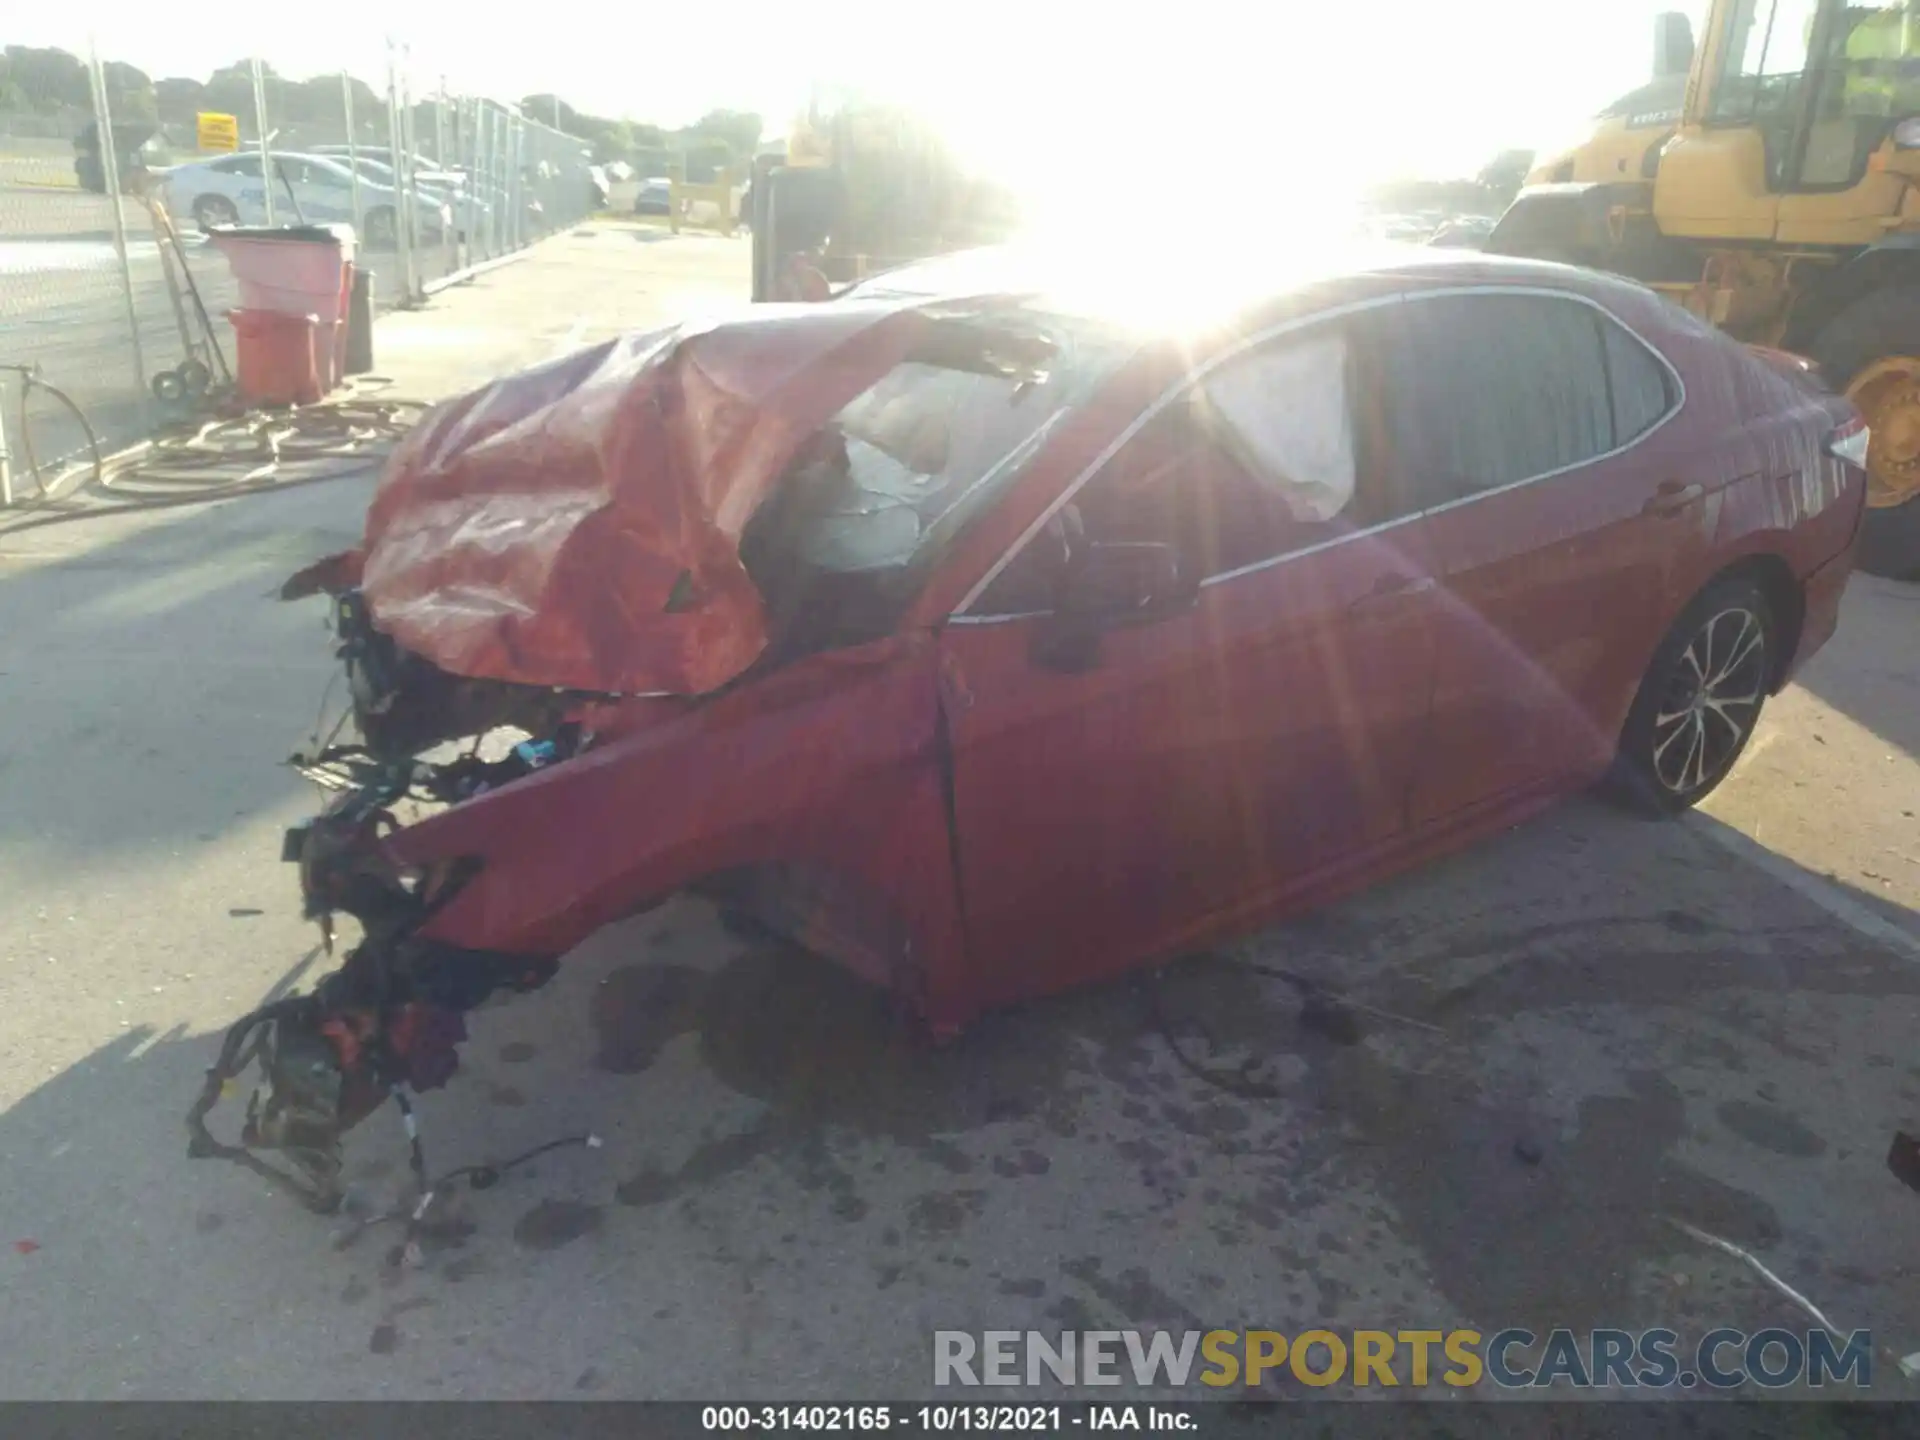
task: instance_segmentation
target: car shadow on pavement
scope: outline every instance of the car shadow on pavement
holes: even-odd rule
[[[1871,1326],[1895,1356],[1920,1347],[1915,1197],[1883,1165],[1890,1134],[1920,1111],[1910,1039],[1920,1015],[1920,972],[1684,826],[1647,826],[1579,801],[1490,844],[1204,957],[983,1019],[947,1048],[925,1049],[894,1028],[882,998],[822,960],[727,934],[704,904],[684,900],[594,937],[545,991],[476,1012],[460,1076],[420,1102],[431,1168],[490,1161],[590,1129],[601,1147],[565,1146],[445,1202],[415,1264],[397,1263],[392,1226],[355,1238],[221,1162],[186,1163],[181,1122],[216,1037],[134,1027],[38,1085],[0,1116],[0,1210],[13,1230],[8,1292],[43,1299],[0,1316],[0,1394],[901,1396],[927,1393],[932,1328],[1505,1327],[1804,1325],[1805,1318],[1737,1261],[1686,1238],[1672,1218],[1752,1250],[1846,1327]],[[357,1201],[379,1208],[408,1194],[399,1124],[380,1112],[350,1137]]]

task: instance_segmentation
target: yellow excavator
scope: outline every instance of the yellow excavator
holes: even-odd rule
[[[1688,77],[1696,48],[1691,23],[1685,14],[1670,12],[1656,18],[1653,72],[1647,83],[1613,101],[1592,118],[1591,129],[1572,144],[1537,155],[1525,182],[1526,186],[1652,179],[1660,147],[1676,132],[1683,114]]]
[[[1816,361],[1828,383],[1852,397],[1870,425],[1868,504],[1857,563],[1868,573],[1920,579],[1920,0],[1712,0],[1698,45],[1683,16],[1660,16],[1657,45],[1670,87],[1685,54],[1686,77],[1677,115],[1644,102],[1604,117],[1585,147],[1546,158],[1499,221],[1484,248],[1613,270],[1642,280],[1743,341],[1794,351]]]

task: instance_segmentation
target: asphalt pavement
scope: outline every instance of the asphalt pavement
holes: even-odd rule
[[[1877,1393],[1913,1397],[1894,1360],[1920,1348],[1920,1202],[1883,1164],[1895,1128],[1920,1129],[1920,731],[1920,590],[1857,580],[1836,641],[1769,712],[1752,754],[1703,815],[1649,825],[1587,799],[1320,914],[1171,968],[1158,990],[1132,979],[988,1018],[938,1052],[906,1044],[873,994],[805,955],[731,938],[702,904],[681,901],[595,937],[545,991],[477,1012],[460,1076],[421,1105],[434,1167],[491,1160],[590,1129],[604,1145],[560,1149],[457,1202],[463,1227],[434,1237],[420,1269],[390,1267],[382,1231],[336,1249],[333,1227],[233,1167],[186,1160],[181,1117],[229,1020],[327,969],[278,853],[283,827],[311,812],[315,796],[279,763],[311,729],[334,664],[317,606],[269,598],[285,573],[356,538],[366,480],[207,509],[47,528],[0,547],[0,1291],[0,1398],[911,1397],[930,1391],[933,1329],[1205,1328],[1799,1326],[1806,1318],[1743,1262],[1688,1237],[1675,1219],[1747,1248],[1843,1327],[1874,1330]],[[746,243],[591,226],[378,327],[377,367],[425,399],[628,328],[740,300],[746,289]],[[1296,991],[1245,969],[1246,959],[1276,960],[1362,1000],[1357,1037],[1305,1023]],[[380,1115],[354,1134],[352,1175],[376,1199],[406,1183],[399,1128]],[[1212,1073],[1255,1061],[1271,1092],[1254,1098],[1198,1077],[1173,1048]]]

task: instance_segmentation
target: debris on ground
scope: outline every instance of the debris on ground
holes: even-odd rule
[[[1749,1251],[1733,1243],[1669,1215],[1667,1222],[1694,1239],[1744,1262],[1764,1279],[1768,1284],[1837,1338],[1846,1340],[1846,1333],[1840,1330],[1807,1298],[1789,1285]]]

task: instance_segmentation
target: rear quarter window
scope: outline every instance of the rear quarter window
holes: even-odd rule
[[[1673,409],[1678,399],[1668,368],[1640,341],[1608,317],[1600,319],[1612,406],[1615,445],[1627,444],[1649,431]]]

